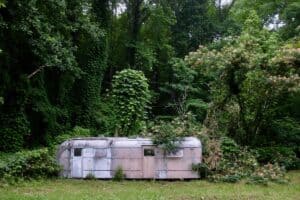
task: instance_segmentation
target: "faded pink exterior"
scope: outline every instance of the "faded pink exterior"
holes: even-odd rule
[[[200,163],[202,158],[202,152],[201,143],[197,138],[191,137],[186,137],[180,142],[178,150],[175,154],[165,156],[163,150],[152,143],[151,139],[145,138],[136,138],[132,139],[128,138],[81,138],[69,140],[60,145],[57,157],[58,162],[63,168],[61,175],[70,178],[84,178],[88,175],[103,179],[109,179],[113,177],[115,172],[118,167],[122,168],[126,178],[131,179],[197,179],[198,177],[197,173],[192,170],[192,164]]]

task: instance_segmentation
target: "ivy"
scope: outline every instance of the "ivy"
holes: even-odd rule
[[[147,114],[146,110],[150,101],[150,92],[148,88],[147,80],[142,72],[130,69],[125,69],[115,75],[113,79],[112,90],[112,97],[114,104],[114,108],[116,113],[117,123],[117,133],[121,135],[133,135],[139,132],[141,129]]]

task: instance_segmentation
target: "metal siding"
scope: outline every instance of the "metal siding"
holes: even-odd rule
[[[82,158],[80,157],[73,157],[72,159],[71,166],[72,164],[71,171],[71,177],[78,178],[82,178]]]
[[[145,156],[144,154],[143,159],[143,178],[155,178],[155,156]],[[153,146],[144,146],[142,149],[144,150],[142,151],[143,153],[145,149],[151,149],[155,150],[155,147]]]
[[[63,151],[58,158],[58,162],[64,167],[61,175],[69,177],[79,178],[83,178],[92,173],[97,178],[111,178],[118,166],[122,167],[127,178],[150,178],[169,179],[198,178],[198,174],[191,170],[192,163],[197,163],[201,162],[202,153],[201,150],[201,142],[195,138],[187,138],[179,145],[183,151],[183,157],[179,157],[165,158],[162,149],[152,146],[150,147],[155,148],[155,157],[149,157],[149,160],[144,160],[143,151],[143,144],[148,148],[152,144],[150,140],[141,138],[134,139],[122,138],[108,138],[104,139],[90,138],[87,140],[81,139],[66,141],[60,146]],[[74,157],[74,148],[83,148],[81,157]],[[72,149],[70,150],[63,150],[64,149]]]
[[[140,159],[142,158],[141,147],[132,147],[134,148],[127,147],[119,148],[113,147],[115,148],[111,148],[112,152],[112,156],[114,159],[121,158],[119,159],[129,158],[127,159],[134,158]]]
[[[111,167],[112,167],[112,170],[116,170],[119,166],[122,167],[123,170],[142,170],[141,161],[143,160],[138,158],[136,159],[129,159],[125,158],[123,159],[112,159],[112,163],[113,163]]]
[[[109,158],[102,158],[100,159],[93,159],[94,163],[93,161],[94,165],[94,170],[105,170],[107,171],[111,170],[111,159]]]

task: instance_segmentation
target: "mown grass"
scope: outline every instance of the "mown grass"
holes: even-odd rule
[[[142,200],[146,199],[153,200],[163,200],[167,199],[178,200],[206,199],[210,200],[221,199],[242,199],[265,200],[269,199],[292,200],[300,199],[300,171],[288,172],[288,177],[292,180],[287,184],[278,184],[272,183],[267,186],[259,185],[251,185],[243,183],[234,184],[226,183],[212,183],[205,181],[178,181],[174,182],[160,181],[128,181],[120,182],[93,180],[75,180],[63,179],[23,182],[18,185],[2,186],[0,189],[0,200],[7,200],[81,200],[116,200],[120,199],[129,200]]]

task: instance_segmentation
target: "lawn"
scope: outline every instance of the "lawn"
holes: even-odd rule
[[[74,180],[62,179],[25,182],[17,186],[5,186],[0,188],[0,200],[32,200],[45,200],[101,200],[103,199],[108,200],[117,199],[132,200],[136,199],[143,200],[143,199],[160,200],[168,199],[177,200],[208,199],[208,200],[217,199],[248,199],[255,200],[259,199],[268,200],[266,199],[295,200],[300,199],[300,170],[288,173],[290,180],[289,184],[271,184],[267,186],[257,185],[251,185],[243,183],[234,184],[226,183],[212,183],[205,181],[177,181],[173,182],[161,181],[128,181],[120,182],[93,180]]]

